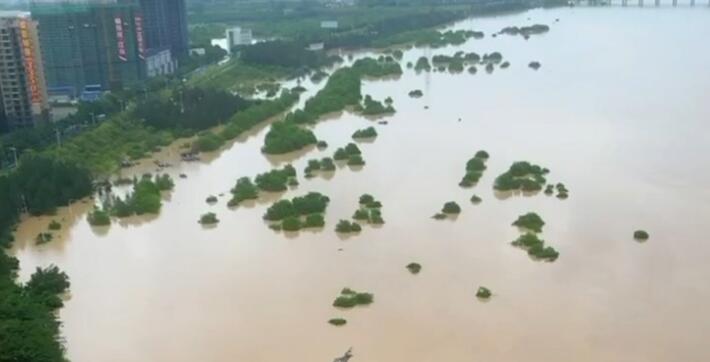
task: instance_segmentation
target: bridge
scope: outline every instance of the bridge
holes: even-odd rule
[[[572,0],[568,2],[570,6],[584,5],[593,6],[620,6],[624,7],[631,6],[635,6],[644,7],[645,5],[658,7],[671,5],[672,7],[685,6],[695,7],[697,5],[705,6],[705,0],[630,0],[588,0],[584,1],[580,0]],[[706,6],[710,7],[710,0],[707,0]]]

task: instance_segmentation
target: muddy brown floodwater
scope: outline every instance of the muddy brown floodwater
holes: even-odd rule
[[[397,112],[386,127],[351,113],[333,116],[313,128],[318,137],[332,145],[326,152],[311,149],[292,158],[300,174],[309,158],[326,156],[348,141],[354,130],[375,124],[380,135],[376,142],[361,145],[367,165],[357,172],[343,167],[329,180],[300,178],[301,186],[283,195],[288,198],[316,190],[331,197],[324,231],[289,236],[269,230],[261,219],[268,202],[229,211],[225,195],[215,207],[205,204],[207,195],[227,193],[239,176],[251,176],[282,164],[283,158],[269,159],[260,153],[265,126],[199,163],[178,164],[167,170],[177,182],[159,217],[116,222],[107,229],[91,229],[86,220],[87,204],[78,203],[59,212],[65,227],[57,241],[35,247],[33,239],[53,218],[29,218],[20,225],[14,253],[20,260],[22,281],[37,267],[55,263],[71,276],[71,294],[60,314],[69,358],[76,362],[176,361],[331,361],[352,346],[356,361],[707,361],[710,330],[710,244],[706,233],[710,212],[710,104],[707,95],[710,90],[710,13],[707,9],[567,8],[463,21],[451,28],[497,31],[505,26],[544,23],[552,26],[549,34],[529,38],[499,35],[444,49],[410,49],[402,64],[424,55],[500,51],[512,64],[509,69],[475,75],[442,73],[416,74],[408,69],[399,80],[367,81],[363,91],[380,99],[392,95]],[[496,198],[491,181],[517,160],[527,160],[551,168],[550,181],[563,181],[571,191],[567,201],[545,196]],[[536,262],[509,243],[519,234],[510,224],[521,213],[537,211],[547,223],[542,237],[561,254],[555,263]],[[361,193],[371,193],[383,202],[386,225],[380,228],[365,227],[361,235],[341,240],[333,231],[337,220],[351,217]],[[457,187],[466,160],[481,148],[492,154],[484,178],[472,191]],[[373,305],[340,312],[330,305],[343,286],[375,293]],[[464,210],[456,221],[436,221],[429,218],[448,200],[457,200]],[[196,221],[206,211],[216,212],[222,221],[216,228],[203,229]],[[479,284],[495,293],[489,302],[480,302],[474,296]],[[643,244],[631,239],[634,229],[648,229],[652,238]],[[423,266],[421,273],[412,276],[404,267],[413,260]],[[325,322],[334,316],[348,319],[348,325],[338,328]],[[406,95],[412,89],[423,89],[424,97],[414,100]],[[474,192],[484,200],[475,206],[467,202]],[[176,157],[178,148],[171,148],[157,158]],[[534,59],[543,65],[538,72],[526,67]]]

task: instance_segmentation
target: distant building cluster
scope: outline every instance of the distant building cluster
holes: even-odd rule
[[[146,78],[174,73],[177,68],[179,59],[189,54],[185,0],[34,0],[30,6],[30,12],[0,12],[0,104],[0,116],[11,129],[35,125],[48,120],[49,107],[48,96],[59,96],[89,100],[97,99],[103,92],[123,88],[142,83]]]

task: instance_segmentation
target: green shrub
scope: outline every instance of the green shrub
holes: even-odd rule
[[[255,178],[256,187],[262,191],[277,192],[286,191],[289,180],[296,177],[296,171],[294,167],[289,164],[280,169],[274,169],[265,173],[259,174]]]
[[[417,71],[429,71],[431,70],[431,66],[427,57],[421,56],[417,61],[414,68]]]
[[[542,229],[545,223],[539,215],[535,213],[531,212],[520,216],[518,218],[512,225],[530,230],[531,231],[538,233],[542,232]]]
[[[423,96],[423,92],[421,90],[417,89],[409,92],[409,97],[415,98],[419,98]]]
[[[235,187],[231,190],[232,198],[227,205],[231,207],[238,206],[242,201],[257,199],[258,197],[258,188],[251,181],[248,177],[243,177],[238,179]]]
[[[60,230],[62,227],[61,223],[55,220],[52,220],[49,225],[49,230],[54,230],[52,231]]]
[[[283,121],[273,123],[269,131],[265,137],[265,143],[261,151],[267,154],[282,154],[298,150],[309,145],[316,144],[317,140],[312,131],[300,127],[293,122]]]
[[[349,220],[340,220],[336,226],[336,232],[341,233],[356,233],[361,231],[361,227],[358,223],[347,221]]]
[[[541,66],[541,63],[536,61],[533,61],[529,63],[529,67],[534,70],[538,70]]]
[[[333,307],[344,308],[352,308],[356,306],[362,305],[362,306],[371,304],[374,300],[373,294],[369,293],[365,293],[357,292],[348,288],[344,288],[341,292],[341,295],[337,297],[333,303]]]
[[[111,224],[109,213],[107,211],[99,209],[95,209],[95,210],[89,213],[87,218],[90,225],[95,226],[106,226]]]
[[[497,177],[494,183],[494,189],[501,191],[512,191],[516,190],[529,191],[540,191],[547,182],[544,175],[547,173],[544,169],[539,166],[524,161],[513,163],[509,170]]]
[[[365,164],[365,162],[361,155],[351,155],[348,160],[347,165],[352,166],[364,166]]]
[[[405,267],[413,274],[418,274],[421,270],[421,265],[417,263],[413,262],[409,264]]]
[[[370,219],[370,215],[368,211],[367,210],[359,209],[358,211],[357,209],[353,216],[353,219],[360,221],[367,221]]]
[[[553,261],[558,258],[559,254],[554,248],[545,246],[545,241],[541,239],[534,233],[525,233],[519,237],[519,238],[512,242],[512,245],[525,249],[531,257],[542,260]]]
[[[442,209],[442,213],[447,214],[458,214],[462,211],[461,210],[460,206],[455,202],[452,201],[450,202],[445,203]]]
[[[284,218],[281,226],[283,231],[296,231],[300,230],[302,226],[300,218],[295,216],[289,216],[289,217]]]
[[[322,214],[311,214],[306,216],[305,222],[303,226],[305,228],[320,228],[325,226],[325,222],[324,218]]]
[[[372,195],[368,194],[364,194],[360,196],[359,200],[359,204],[363,205],[368,204],[369,204],[375,201],[375,199]]]
[[[173,190],[174,186],[174,182],[170,175],[166,174],[162,174],[164,175],[156,175],[155,179],[155,183],[159,191],[168,191]]]
[[[644,241],[648,240],[650,236],[649,233],[643,230],[636,230],[633,235],[634,239],[641,241]]]
[[[336,167],[332,158],[327,157],[322,159],[321,160],[320,164],[322,172],[323,171],[329,172],[331,171],[335,171]]]
[[[475,195],[473,195],[470,200],[473,204],[478,204],[482,202],[482,200],[479,196]]]
[[[218,198],[216,196],[212,195],[211,195],[206,198],[206,203],[211,204],[217,203],[218,202]]]
[[[49,233],[39,233],[36,238],[35,241],[36,245],[41,245],[52,241],[53,239],[53,234]]]
[[[368,127],[368,128],[357,130],[352,136],[353,139],[363,139],[374,138],[378,136],[377,132],[374,127]]]
[[[361,106],[362,109],[361,112],[364,115],[370,115],[372,116],[385,114],[394,113],[395,109],[390,105],[386,105],[378,101],[374,100],[370,95],[366,95]]]
[[[479,287],[476,293],[476,297],[480,298],[481,299],[488,299],[492,296],[492,292],[487,288],[482,286],[480,287]]]
[[[477,73],[478,70],[477,67],[472,65],[468,68],[468,72],[473,75]]]
[[[200,134],[195,142],[195,146],[198,151],[203,152],[209,152],[214,151],[218,149],[224,145],[225,141],[222,137],[213,133],[208,131]]]
[[[318,141],[316,145],[318,149],[323,150],[327,148],[328,147],[328,143],[325,141],[321,141],[323,140],[319,141]]]
[[[213,225],[219,223],[219,219],[217,217],[215,213],[209,212],[205,214],[203,214],[200,218],[199,223],[203,225]]]
[[[345,319],[341,318],[333,318],[328,321],[329,324],[336,326],[342,326],[346,324],[347,322]]]
[[[443,213],[438,213],[431,217],[434,219],[437,220],[442,220],[447,218],[447,215]]]

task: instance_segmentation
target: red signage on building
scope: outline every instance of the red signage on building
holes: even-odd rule
[[[137,14],[134,19],[135,23],[136,37],[137,41],[138,53],[140,59],[145,59],[145,43],[144,38],[143,19],[141,14]]]
[[[32,103],[42,103],[42,98],[39,86],[39,82],[36,70],[36,64],[37,58],[34,50],[32,37],[30,34],[29,21],[25,19],[21,19],[19,24],[20,28],[20,34],[22,45],[22,52],[24,60],[24,64],[26,69],[26,78],[29,84],[31,95]]]
[[[115,20],[115,25],[117,42],[118,54],[118,58],[123,61],[128,61],[127,55],[125,37],[123,27],[123,22],[120,16],[116,16],[114,20]]]

